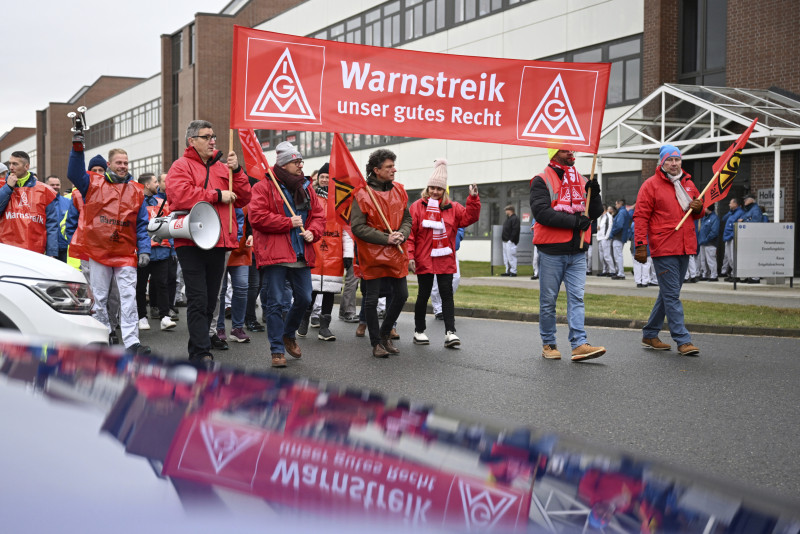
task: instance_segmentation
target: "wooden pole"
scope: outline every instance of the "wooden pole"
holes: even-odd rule
[[[380,206],[377,202],[373,192],[371,188],[367,182],[364,186],[366,188],[371,200],[375,206],[380,216],[388,231],[391,233],[394,231],[391,227]],[[401,253],[405,254],[405,252],[400,244],[395,245]]]
[[[233,215],[234,209],[233,202],[231,202],[229,212],[229,233],[232,233],[233,229]],[[233,189],[232,182],[233,184],[233,170],[229,166],[228,170],[229,186],[229,193],[233,194],[232,193]],[[232,128],[229,131],[229,154],[233,149],[233,137],[234,133]]]
[[[296,214],[283,193],[271,168],[268,168],[268,173],[272,181],[279,193],[284,203],[290,212],[292,217],[296,215]],[[303,233],[305,231],[304,227],[301,224],[300,229]]]
[[[719,170],[708,183],[700,194],[697,198],[702,199],[705,194],[711,186],[712,184],[716,182],[720,173],[721,169]],[[676,226],[675,231],[679,230],[687,219],[691,213],[691,208],[684,214],[684,216],[678,225]]]
[[[595,153],[593,157],[590,176],[589,182],[594,179],[595,170],[597,159],[597,154]],[[591,187],[587,193],[585,212],[584,214],[588,217],[589,207],[591,196]],[[579,249],[582,249],[584,244],[585,238],[585,232],[581,232],[581,236]]]

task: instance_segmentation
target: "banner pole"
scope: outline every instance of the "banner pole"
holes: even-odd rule
[[[597,159],[597,153],[595,153],[593,157],[589,182],[591,182],[594,178],[595,170]],[[587,191],[586,206],[584,215],[588,217],[589,207],[591,196],[591,188]],[[581,232],[581,237],[580,242],[579,249],[583,249],[585,238],[585,232]]]
[[[712,179],[708,183],[700,194],[697,198],[702,199],[707,191],[711,186],[717,179],[719,175],[721,170],[716,172]],[[676,226],[675,231],[679,230],[682,226],[689,216],[692,210],[687,210],[679,224]]]
[[[232,233],[233,229],[233,215],[234,209],[233,202],[231,202],[229,213],[229,233]],[[233,170],[228,166],[229,191],[232,195],[233,185],[232,187],[233,179]],[[229,152],[233,150],[233,140],[234,130],[231,128],[229,131]]]
[[[387,229],[390,233],[394,231],[391,227],[380,206],[377,202],[373,192],[371,188],[365,179],[364,187],[366,188],[371,200],[375,206],[381,218]],[[405,254],[405,252],[400,244],[395,245],[401,253]]]
[[[268,169],[268,173],[272,181],[279,193],[284,203],[290,212],[292,216],[296,216],[296,214],[289,203],[282,191],[272,170],[270,166]],[[303,226],[302,223],[300,227],[301,232],[306,232]]]

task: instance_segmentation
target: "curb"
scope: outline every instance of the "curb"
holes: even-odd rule
[[[686,324],[687,329],[694,333],[702,333],[736,335],[800,338],[800,329],[789,329],[750,327],[742,327],[722,325],[694,324]],[[525,322],[539,322],[539,314],[535,313],[485,309],[461,308],[455,307],[455,316],[483,319],[492,319]],[[633,329],[642,329],[646,324],[646,320],[620,319],[585,316],[585,326]],[[414,302],[406,302],[402,311],[414,313]],[[558,324],[567,324],[566,316],[557,315],[556,320]],[[432,315],[432,307],[428,306],[428,313]]]

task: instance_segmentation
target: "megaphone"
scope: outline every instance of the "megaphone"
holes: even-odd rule
[[[151,238],[156,241],[172,238],[190,239],[200,248],[206,250],[214,248],[220,239],[222,226],[218,213],[209,202],[198,202],[188,213],[184,211],[176,211],[167,216],[150,219],[147,230]]]

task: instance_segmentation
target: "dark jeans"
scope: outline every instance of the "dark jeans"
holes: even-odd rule
[[[393,278],[387,277],[369,280],[362,280],[362,287],[365,297],[364,302],[365,316],[371,343],[373,347],[379,343],[382,336],[388,336],[395,322],[399,316],[408,297],[407,278]],[[391,286],[391,299],[387,298],[387,308],[383,322],[379,325],[377,311],[377,304],[381,290],[381,286],[384,279]]]
[[[453,278],[453,274],[417,274],[418,284],[418,294],[415,306],[415,331],[421,333],[425,331],[426,327],[426,320],[427,306],[431,293],[435,276],[438,283],[442,304],[442,310],[446,332],[455,332],[453,288],[452,289]]]
[[[255,263],[255,258],[253,257],[249,267],[248,276],[247,302],[245,310],[245,324],[249,324],[257,320],[256,311],[256,303],[262,284],[262,280]]]
[[[285,350],[283,337],[295,339],[297,329],[305,313],[311,302],[311,276],[309,267],[297,268],[288,267],[281,265],[270,265],[259,268],[263,279],[263,285],[267,290],[267,297],[265,301],[262,292],[262,302],[266,302],[266,309],[265,320],[270,349],[272,354],[283,354]],[[291,283],[294,300],[284,320],[282,314],[285,304],[285,291],[287,282]]]
[[[318,295],[322,294],[322,301],[320,315],[329,315],[331,314],[334,302],[334,293],[324,293],[316,291],[312,291],[311,304],[308,309],[309,314],[312,311],[313,305]]]
[[[178,262],[177,257],[171,255],[168,260],[167,293],[168,291],[168,304],[170,308],[174,307],[176,298],[177,282],[177,270]]]
[[[188,352],[190,358],[199,358],[210,354],[210,345],[209,331],[215,310],[223,273],[225,269],[225,258],[226,252],[224,248],[215,248],[211,250],[205,250],[192,246],[177,247],[177,253],[183,274],[187,299],[187,322],[189,333]]]
[[[151,307],[158,307],[160,318],[168,316],[169,312],[169,306],[167,298],[167,287],[168,265],[168,259],[162,260],[152,261],[145,267],[141,267],[137,269],[137,284],[136,293],[137,309],[139,319],[147,317],[146,289],[147,291],[148,278],[150,278],[150,301]]]

